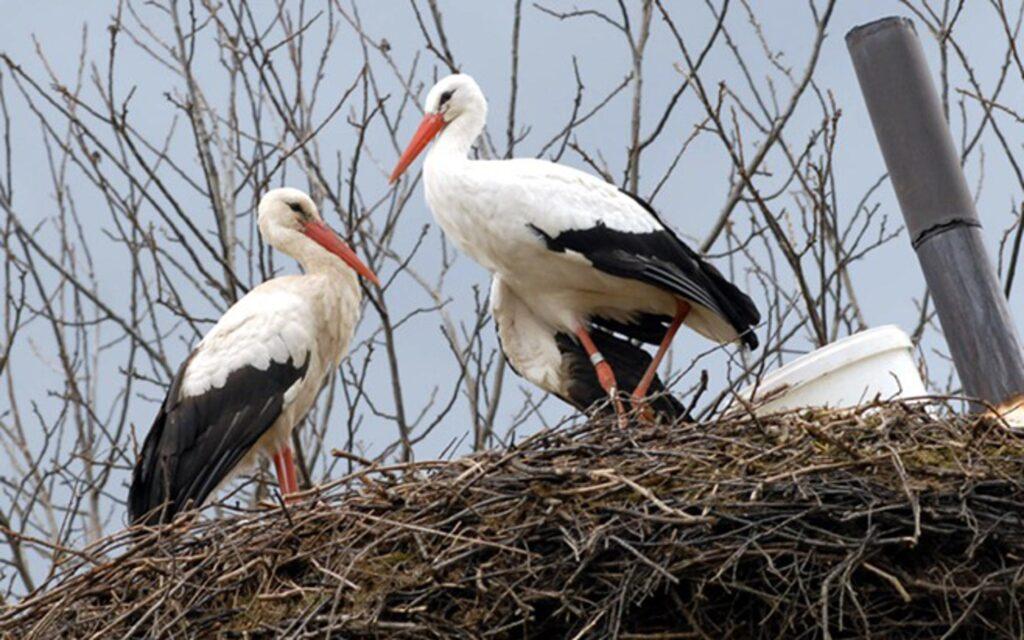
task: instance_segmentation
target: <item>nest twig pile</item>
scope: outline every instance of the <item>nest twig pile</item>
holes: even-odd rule
[[[743,417],[702,425],[620,428],[594,422],[539,434],[508,450],[443,462],[365,468],[300,504],[136,536],[120,535],[89,549],[45,590],[0,613],[0,633],[20,637],[326,637],[331,630],[339,637],[561,637],[682,638],[959,637],[1020,638],[1024,629],[1024,440],[990,419],[941,418],[919,408],[896,405],[868,410],[788,414],[766,419]]]

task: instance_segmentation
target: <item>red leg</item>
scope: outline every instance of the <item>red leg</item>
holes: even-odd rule
[[[283,451],[279,451],[273,455],[273,460],[280,490],[282,494],[287,493],[287,473],[285,469],[283,455]]]
[[[299,488],[297,480],[297,473],[293,458],[293,454],[291,448],[287,446],[283,449],[283,453],[288,483],[288,494],[294,494],[299,492]]]
[[[273,455],[273,459],[280,489],[282,496],[286,497],[298,491],[295,468],[291,449],[287,446],[283,446],[278,452]]]
[[[677,311],[652,361],[634,390],[631,399],[634,409],[640,406],[656,374],[658,368],[679,328],[691,310],[690,304],[677,299]]]
[[[621,426],[625,426],[625,415],[621,401],[618,397],[618,388],[614,373],[611,367],[597,348],[586,329],[581,326],[575,332],[583,347],[592,362],[600,384],[612,399]]]

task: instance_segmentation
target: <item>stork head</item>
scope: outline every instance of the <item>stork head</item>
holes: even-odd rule
[[[487,102],[479,86],[471,76],[459,73],[447,76],[435,84],[428,93],[424,105],[424,117],[409,144],[399,160],[389,179],[389,183],[394,183],[423,150],[444,128],[459,128],[465,139],[467,149],[482,129],[486,119]]]
[[[309,196],[301,190],[286,187],[271,190],[262,197],[258,209],[258,225],[262,236],[270,245],[302,263],[314,256],[316,252],[326,252],[339,258],[359,275],[380,286],[377,276],[362,262],[348,245],[324,223],[315,204]]]

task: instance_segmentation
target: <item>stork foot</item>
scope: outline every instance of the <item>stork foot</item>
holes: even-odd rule
[[[630,403],[633,411],[642,422],[653,423],[656,421],[656,415],[654,411],[651,407],[645,396],[634,393],[630,397]]]
[[[279,509],[283,506],[290,506],[291,500],[289,496],[285,495],[278,496],[276,495],[272,495],[258,501],[257,506],[262,509],[270,510]]]
[[[618,395],[617,391],[615,389],[610,395],[610,397],[614,406],[619,428],[626,428],[628,425],[628,416],[621,399]]]
[[[606,361],[602,359],[595,364],[595,369],[599,382],[603,388],[607,390],[611,403],[615,410],[620,428],[627,426],[627,415],[623,404],[618,392],[617,382],[611,367]]]
[[[299,501],[299,496],[297,496],[279,491],[275,492],[272,491],[271,495],[263,498],[257,502],[257,506],[262,509],[272,510],[281,508],[283,506],[290,506]]]

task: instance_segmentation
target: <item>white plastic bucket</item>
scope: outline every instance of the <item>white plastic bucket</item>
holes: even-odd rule
[[[757,415],[804,407],[820,407],[843,408],[855,406],[878,397],[885,400],[923,396],[926,391],[913,357],[912,344],[906,333],[896,325],[886,325],[854,334],[800,357],[763,377],[759,385],[748,387],[739,394],[742,399],[753,404]]]

